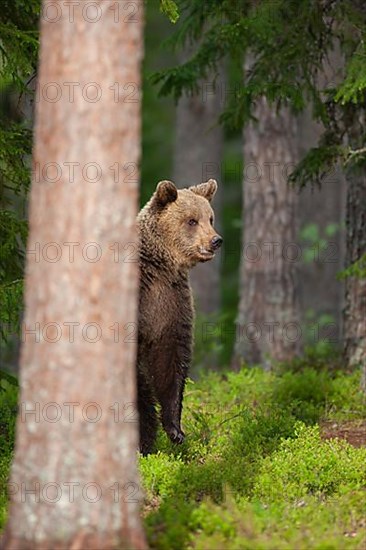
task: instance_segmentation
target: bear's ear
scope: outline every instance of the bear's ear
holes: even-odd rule
[[[211,179],[206,182],[198,185],[189,187],[189,188],[192,192],[205,198],[210,202],[211,202],[217,190],[218,186],[216,180],[212,179]]]
[[[164,207],[169,203],[173,202],[177,199],[178,195],[177,189],[173,182],[165,180],[158,183],[155,193],[154,200],[159,206]]]

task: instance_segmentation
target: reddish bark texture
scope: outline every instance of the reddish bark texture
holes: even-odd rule
[[[44,10],[41,25],[41,45],[33,163],[34,171],[30,204],[30,232],[28,250],[25,327],[37,331],[26,334],[21,356],[21,392],[15,455],[11,477],[11,505],[5,540],[6,549],[71,548],[146,548],[139,517],[139,490],[136,462],[138,431],[136,409],[135,369],[138,274],[135,221],[138,199],[137,165],[140,153],[140,100],[130,92],[140,87],[140,68],[143,46],[143,2],[133,3],[136,14],[131,16],[131,2],[119,2],[119,13],[113,0],[98,1],[86,13],[82,3],[74,8],[74,18],[62,1],[54,2],[61,17],[55,22],[55,13]],[[131,179],[131,162],[136,169]]]

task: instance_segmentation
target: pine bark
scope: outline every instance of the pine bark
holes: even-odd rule
[[[363,386],[366,391],[366,277],[353,275],[346,278],[346,287],[344,317],[344,349],[348,367],[363,366]],[[366,255],[366,175],[358,169],[348,175],[348,187],[346,213],[346,267],[349,267]]]
[[[130,177],[132,162],[136,169],[140,153],[140,101],[130,101],[131,88],[126,85],[140,86],[140,68],[143,46],[143,4],[138,2],[138,13],[133,20],[126,18],[129,2],[119,2],[121,10],[117,19],[114,0],[95,2],[102,16],[97,22],[90,22],[93,14],[82,12],[83,5],[75,6],[73,23],[62,1],[57,2],[61,18],[53,23],[43,15],[41,23],[41,43],[30,212],[30,232],[27,255],[25,332],[21,355],[21,390],[15,455],[9,487],[11,506],[4,541],[6,549],[79,549],[146,548],[145,540],[139,517],[140,492],[136,461],[138,442],[135,377],[138,264],[130,258],[136,244],[135,220],[138,201],[138,180]],[[57,101],[51,101],[51,82],[63,93]],[[77,82],[72,102],[66,83]],[[118,177],[112,168],[117,161],[120,167]],[[98,90],[102,92],[97,101],[90,101]],[[98,86],[86,88],[92,82]],[[116,82],[120,92],[115,94]]]
[[[268,105],[264,98],[259,100],[255,112],[258,123],[250,123],[244,132],[243,235],[241,252],[240,297],[234,364],[235,367],[243,360],[249,364],[260,364],[266,368],[270,367],[273,361],[291,360],[299,351],[301,343],[301,328],[299,324],[298,301],[296,281],[297,258],[296,237],[296,215],[297,193],[287,182],[287,174],[291,172],[298,158],[297,133],[297,119],[286,109],[281,109],[278,113]]]

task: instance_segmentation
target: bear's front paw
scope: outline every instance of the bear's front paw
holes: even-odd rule
[[[173,443],[177,444],[181,444],[184,442],[185,436],[184,432],[181,429],[174,426],[170,426],[170,427],[166,429],[166,431],[169,437]]]

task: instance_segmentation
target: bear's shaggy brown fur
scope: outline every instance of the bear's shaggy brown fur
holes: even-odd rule
[[[137,371],[138,375],[138,406],[140,422],[140,449],[144,455],[152,450],[158,426],[156,404],[160,403],[162,425],[173,443],[182,443],[185,435],[180,426],[184,385],[191,359],[192,347],[192,333],[194,318],[193,300],[188,277],[189,269],[198,263],[212,259],[223,241],[213,228],[214,216],[210,203],[218,188],[215,179],[180,191],[170,181],[161,181],[151,199],[139,213],[138,222],[140,241],[140,285]]]

